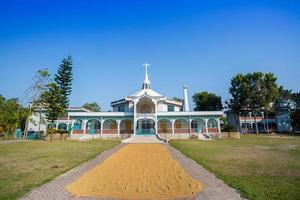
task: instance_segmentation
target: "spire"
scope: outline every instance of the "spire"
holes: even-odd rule
[[[148,67],[151,65],[149,64],[147,62],[142,65],[145,67],[145,77],[142,87],[142,89],[150,89],[150,82],[148,78]]]

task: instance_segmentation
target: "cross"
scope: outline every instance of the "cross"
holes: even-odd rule
[[[146,62],[142,65],[146,68],[145,69],[147,73],[147,68],[151,65]]]

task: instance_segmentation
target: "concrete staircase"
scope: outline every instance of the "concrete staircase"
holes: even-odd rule
[[[132,135],[130,138],[122,140],[121,142],[124,143],[165,143],[166,141],[162,139],[155,135]]]

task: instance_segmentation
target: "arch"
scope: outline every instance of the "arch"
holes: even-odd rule
[[[120,133],[123,134],[132,134],[134,132],[133,127],[134,127],[133,122],[133,120],[131,119],[123,119],[125,120],[121,120],[120,125]]]
[[[207,128],[208,132],[218,132],[218,123],[216,119],[214,118],[209,118],[207,122]]]
[[[189,123],[187,119],[176,119],[174,123],[174,133],[189,133]]]
[[[157,123],[158,127],[158,133],[172,133],[172,124],[170,120],[168,119],[161,119],[157,121],[158,125]]]
[[[50,123],[47,125],[47,129],[49,129],[56,128],[56,124],[54,123]]]
[[[268,127],[269,125],[269,130],[272,131],[277,131],[277,123],[273,122],[269,122]]]
[[[82,128],[83,121],[81,119],[77,119],[74,123],[73,128],[75,130],[81,130]]]
[[[137,113],[155,113],[155,105],[149,97],[142,97],[136,105],[137,111]]]
[[[87,132],[90,134],[94,134],[99,133],[97,134],[101,133],[101,124],[99,120],[97,119],[91,119],[87,121],[86,126]]]
[[[57,129],[60,130],[67,130],[67,124],[65,123],[59,123]]]
[[[153,119],[143,118],[144,119],[139,119],[137,122],[137,127],[136,134],[155,134],[155,121]]]
[[[105,134],[114,134],[118,133],[118,124],[116,120],[114,119],[106,119],[103,123],[103,128],[102,133]]]
[[[191,122],[191,132],[194,133],[201,133],[206,131],[205,128],[206,128],[205,123],[205,121],[204,120],[200,118],[195,118],[197,119],[193,119]]]

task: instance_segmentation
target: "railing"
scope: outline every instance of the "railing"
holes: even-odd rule
[[[133,134],[134,132],[134,130],[120,130],[120,133],[123,134]]]
[[[83,134],[84,132],[84,130],[73,130],[73,134]]]
[[[175,128],[174,133],[189,133],[190,132],[189,128],[184,128],[186,129],[180,128],[182,129],[176,129]]]
[[[158,129],[158,133],[160,134],[167,133],[172,133],[172,129]]]
[[[103,129],[102,132],[104,134],[117,134],[118,132],[118,130],[116,129]]]
[[[136,117],[140,118],[141,117],[147,118],[145,117],[155,117],[155,113],[138,113],[137,112]]]

